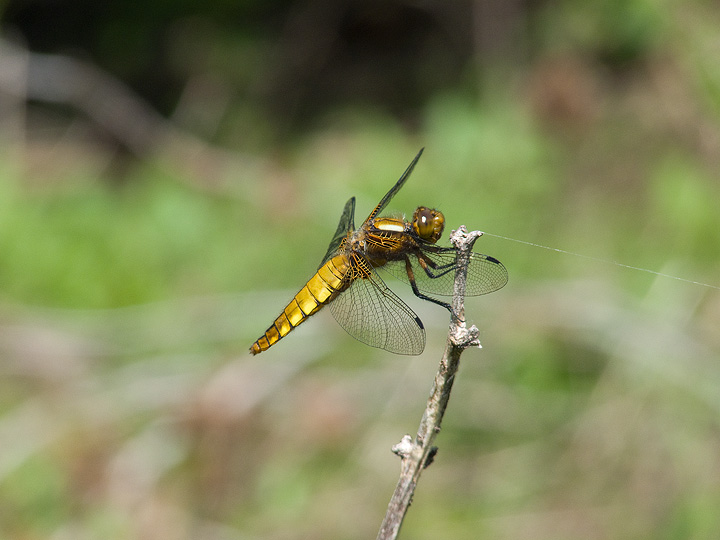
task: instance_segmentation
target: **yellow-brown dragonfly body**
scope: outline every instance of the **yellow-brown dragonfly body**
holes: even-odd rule
[[[312,315],[346,289],[352,281],[350,277],[353,267],[352,262],[347,254],[343,253],[334,257],[322,265],[315,274],[297,294],[266,332],[252,346],[250,350],[253,354],[257,354],[267,349]]]
[[[421,354],[425,344],[424,326],[415,313],[385,285],[374,268],[381,268],[410,284],[415,295],[450,309],[450,305],[430,295],[448,296],[452,294],[456,249],[436,246],[444,227],[444,217],[440,211],[418,206],[410,222],[398,218],[377,217],[406,181],[422,153],[422,149],[395,185],[384,197],[358,229],[354,228],[354,196],[346,203],[339,225],[319,269],[296,295],[268,329],[249,349],[253,355],[266,350],[327,304],[338,323],[352,336],[370,345],[400,354]],[[473,252],[468,269],[467,295],[485,294],[501,288],[507,281],[507,270],[497,259]]]

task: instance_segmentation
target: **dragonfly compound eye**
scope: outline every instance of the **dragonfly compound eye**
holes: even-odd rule
[[[444,227],[444,215],[439,211],[434,209],[430,209],[426,207],[418,207],[414,212],[412,225],[414,230],[419,237],[429,242],[434,243],[441,237]]]

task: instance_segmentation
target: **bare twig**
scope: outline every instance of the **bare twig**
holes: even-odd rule
[[[441,360],[417,434],[414,440],[407,434],[392,450],[402,458],[401,474],[384,519],[377,537],[378,540],[389,540],[397,538],[402,522],[410,504],[422,470],[431,463],[437,450],[433,445],[434,439],[439,431],[459,364],[460,355],[465,348],[473,346],[481,347],[476,326],[466,327],[464,313],[464,300],[469,259],[475,240],[483,234],[478,231],[469,232],[462,226],[456,231],[452,231],[451,241],[458,251],[452,306],[451,320],[445,352]]]

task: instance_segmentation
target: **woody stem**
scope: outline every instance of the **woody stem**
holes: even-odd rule
[[[393,448],[393,452],[402,457],[401,473],[376,540],[393,540],[397,538],[401,526],[408,509],[421,473],[432,461],[438,448],[432,445],[440,429],[443,417],[448,404],[452,387],[459,365],[460,355],[465,348],[472,346],[480,347],[477,328],[473,326],[467,329],[464,317],[464,299],[468,266],[474,242],[482,233],[478,231],[469,232],[462,226],[456,231],[452,231],[451,240],[458,252],[456,266],[450,326],[445,351],[439,365],[427,403],[415,439],[407,435]]]

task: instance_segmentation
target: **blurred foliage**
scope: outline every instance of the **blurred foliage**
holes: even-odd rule
[[[353,341],[323,312],[265,354],[251,359],[245,350],[317,266],[347,198],[357,196],[357,222],[364,218],[423,145],[426,153],[388,211],[410,213],[418,203],[441,207],[449,223],[582,254],[578,257],[486,235],[475,248],[501,259],[511,272],[505,290],[467,303],[467,316],[480,327],[484,350],[465,354],[433,465],[425,471],[402,533],[406,538],[708,538],[720,529],[720,399],[720,298],[714,289],[619,267],[597,259],[611,260],[717,286],[720,257],[720,65],[716,61],[720,10],[714,3],[635,0],[624,2],[228,2],[185,2],[6,2],[0,7],[4,32],[35,52],[79,56],[121,80],[180,130],[136,156],[111,129],[69,105],[0,94],[0,524],[0,536],[12,538],[315,538],[367,538],[376,533],[399,470],[389,447],[417,426],[446,330],[446,314],[393,286],[423,318],[428,332],[428,351],[418,358],[396,358]]]

